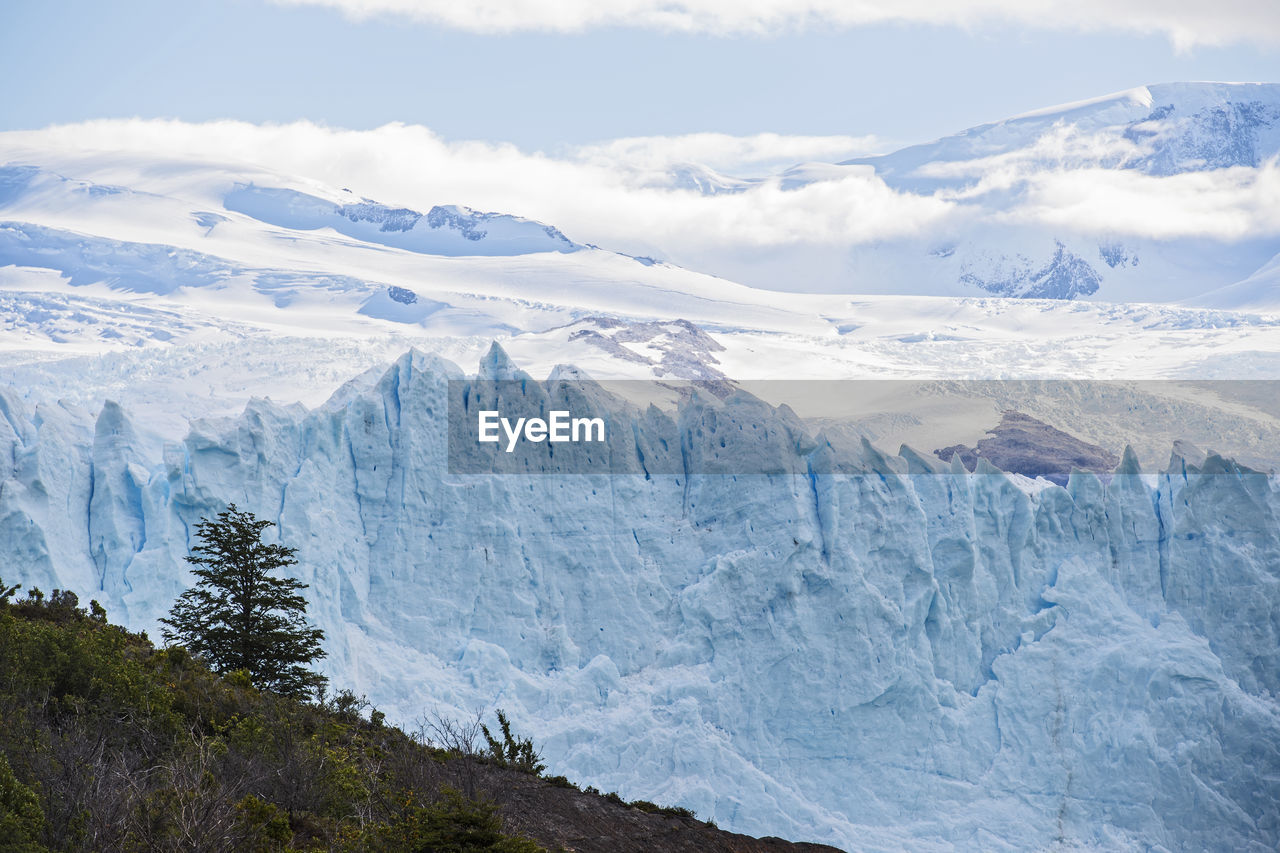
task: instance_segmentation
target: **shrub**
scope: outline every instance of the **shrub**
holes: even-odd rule
[[[44,828],[45,819],[36,794],[16,778],[4,754],[0,752],[0,853],[43,853],[47,849],[36,843]]]
[[[509,718],[499,708],[496,713],[500,728],[502,739],[498,740],[486,726],[482,726],[482,732],[488,747],[487,758],[500,766],[513,769],[539,776],[545,768],[540,753],[534,748],[531,738],[518,738],[512,734]]]
[[[545,853],[544,849],[528,839],[504,835],[496,806],[489,802],[469,800],[453,789],[445,787],[441,801],[427,805],[416,805],[408,798],[400,815],[392,824],[378,833],[379,849],[388,853]]]

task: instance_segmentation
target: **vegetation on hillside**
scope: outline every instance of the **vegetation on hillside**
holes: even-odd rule
[[[537,779],[543,764],[532,742],[513,733],[505,714],[498,716],[498,732],[486,731],[479,719],[466,725],[436,717],[413,736],[391,726],[361,698],[344,691],[314,702],[258,688],[244,669],[220,675],[182,646],[158,650],[146,637],[111,624],[95,601],[83,609],[74,594],[56,591],[47,598],[36,589],[15,601],[16,590],[0,584],[0,853],[39,853],[43,851],[256,851],[416,851],[533,853],[544,848],[513,833],[496,801],[521,778],[547,791],[576,787],[562,777]],[[691,820],[692,813],[643,802],[631,807]],[[615,794],[601,799],[622,805]]]
[[[505,833],[495,803],[465,796],[449,788],[451,754],[384,724],[380,713],[361,714],[367,704],[345,692],[314,703],[256,688],[244,670],[218,675],[183,648],[157,649],[143,636],[110,624],[96,602],[86,611],[72,593],[56,592],[47,599],[36,589],[17,602],[8,588],[0,609],[0,851],[260,851],[488,851],[535,853],[541,846]]]

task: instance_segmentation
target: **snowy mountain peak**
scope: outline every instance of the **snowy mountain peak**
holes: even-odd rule
[[[974,286],[1000,296],[1046,299],[1073,299],[1095,293],[1100,287],[1101,277],[1088,261],[1070,251],[1059,241],[1052,256],[1038,266],[1024,256],[1001,256],[983,263],[974,260],[966,261],[965,267],[959,278],[960,282]]]
[[[1172,83],[1149,86],[1095,99],[1035,111],[990,124],[981,125],[933,142],[909,147],[890,154],[845,161],[844,165],[872,165],[891,186],[924,189],[975,177],[975,172],[942,165],[978,162],[1014,154],[1059,167],[1093,166],[1138,170],[1149,174],[1166,175],[1241,165],[1253,167],[1280,152],[1280,84]]]
[[[516,255],[540,252],[574,252],[584,247],[572,242],[554,227],[505,214],[483,213],[458,205],[433,206],[426,214],[404,207],[394,207],[368,200],[338,204],[292,189],[257,186],[253,183],[238,186],[226,194],[223,203],[227,210],[243,214],[271,225],[298,230],[313,230],[326,227],[359,240],[427,254],[452,256],[469,255]]]

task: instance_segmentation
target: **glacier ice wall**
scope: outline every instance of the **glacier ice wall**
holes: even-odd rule
[[[314,618],[328,634],[328,673],[408,723],[426,711],[502,706],[543,744],[553,771],[605,790],[688,806],[734,830],[826,841],[849,849],[1028,850],[1064,845],[1108,849],[1273,850],[1280,841],[1280,497],[1274,480],[1212,455],[1198,467],[1176,456],[1157,478],[1144,477],[1129,454],[1107,486],[1090,474],[1031,495],[988,466],[971,475],[905,449],[897,456],[808,440],[781,413],[747,397],[693,401],[672,412],[631,410],[637,453],[715,455],[722,439],[774,459],[771,476],[451,475],[446,461],[447,380],[464,378],[453,364],[410,352],[372,385],[354,383],[315,411],[256,400],[233,421],[197,423],[184,441],[149,459],[126,412],[109,403],[96,415],[58,405],[33,406],[0,389],[0,558],[5,580],[74,590],[135,628],[151,628],[188,581],[183,564],[195,522],[233,502],[277,523],[279,539],[297,547]],[[481,365],[484,377],[520,375],[497,349]],[[741,425],[774,425],[758,448]]]

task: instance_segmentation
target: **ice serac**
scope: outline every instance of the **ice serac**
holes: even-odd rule
[[[1280,843],[1279,556],[1276,480],[1212,455],[1190,460],[1178,455],[1154,478],[1127,452],[1109,482],[1077,470],[1063,486],[1028,492],[980,458],[973,473],[906,448],[896,454],[808,435],[795,417],[743,394],[690,394],[674,412],[614,402],[609,428],[626,425],[628,441],[611,452],[634,457],[636,474],[450,474],[446,431],[451,381],[472,382],[452,363],[410,352],[372,383],[352,383],[315,411],[255,400],[234,422],[198,424],[140,476],[123,412],[109,407],[94,420],[41,418],[5,395],[0,430],[5,566],[98,597],[137,628],[150,628],[181,589],[193,523],[233,502],[279,524],[271,535],[297,548],[314,618],[327,633],[329,674],[407,722],[428,710],[501,706],[543,745],[553,771],[622,795],[685,805],[736,830],[826,841],[851,849],[1023,850],[1044,848],[1270,850]],[[527,394],[570,394],[555,382],[534,383],[496,346],[484,358],[482,377],[525,381]],[[757,475],[733,469],[742,454],[755,454]]]
[[[128,588],[128,567],[135,555],[146,543],[145,516],[142,505],[142,491],[149,481],[149,470],[140,456],[138,438],[130,422],[118,404],[107,402],[96,420],[90,467],[91,487],[88,510],[89,550],[99,577],[99,588],[106,592],[108,580],[121,588],[111,590],[119,595]]]
[[[101,578],[93,567],[88,544],[88,510],[91,488],[93,421],[89,414],[66,405],[31,405],[11,389],[0,389],[0,471],[6,472],[0,483],[0,540],[3,544],[2,576],[38,585],[47,592],[51,588],[73,589],[79,592],[99,590]]]

